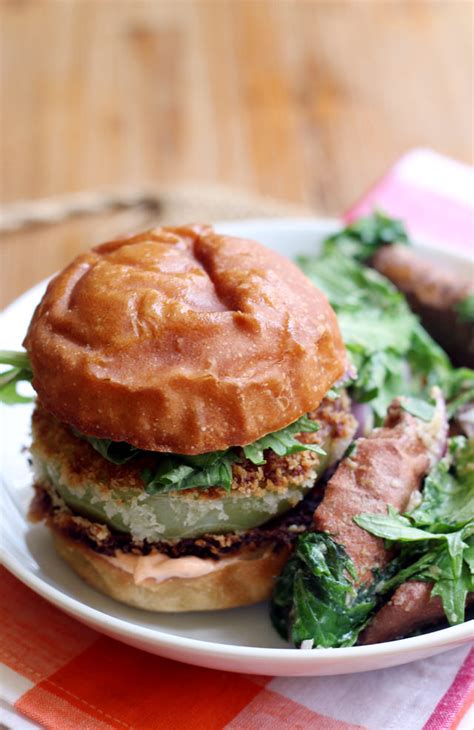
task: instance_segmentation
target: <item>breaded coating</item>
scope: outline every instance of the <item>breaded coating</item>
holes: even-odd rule
[[[136,555],[147,555],[155,551],[174,558],[191,555],[205,559],[218,560],[239,553],[244,547],[252,550],[267,547],[274,551],[292,547],[299,535],[311,527],[314,511],[322,496],[323,490],[316,487],[301,501],[285,514],[271,520],[264,525],[241,532],[235,532],[223,534],[205,534],[197,538],[187,538],[176,540],[158,540],[154,541],[133,539],[130,534],[116,531],[105,525],[74,514],[52,487],[35,484],[35,495],[31,504],[28,518],[33,522],[44,520],[67,538],[74,540],[103,555],[113,556],[119,551]]]
[[[59,469],[61,482],[79,494],[87,486],[93,485],[96,492],[104,498],[113,491],[117,495],[121,490],[128,495],[132,492],[142,493],[146,489],[141,473],[146,468],[156,468],[157,458],[154,454],[143,454],[122,465],[116,465],[106,460],[86,441],[73,434],[68,426],[60,422],[38,403],[32,419],[33,442],[31,448],[32,454],[47,463],[51,462]],[[262,496],[269,492],[278,493],[303,484],[314,474],[321,457],[310,451],[304,451],[279,458],[273,451],[267,451],[265,465],[255,465],[245,459],[233,465],[232,492],[244,495]],[[325,399],[318,409],[308,415],[320,424],[320,431],[301,435],[300,439],[303,443],[324,445],[332,451],[341,443],[345,444],[354,434],[355,422],[349,410],[349,398],[343,393],[337,400]],[[220,499],[227,494],[223,488],[214,487],[207,489],[194,489],[181,492],[181,496],[194,499],[205,500]],[[329,454],[329,461],[334,460],[333,454]]]

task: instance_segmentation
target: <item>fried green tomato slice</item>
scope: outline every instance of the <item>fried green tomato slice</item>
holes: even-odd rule
[[[207,533],[223,533],[244,531],[262,524],[295,506],[308,492],[326,468],[339,459],[353,436],[355,424],[349,410],[347,397],[343,396],[334,401],[326,400],[310,416],[320,423],[320,431],[300,436],[302,442],[319,444],[328,454],[324,457],[307,450],[283,458],[270,451],[265,452],[266,464],[257,466],[245,459],[233,465],[233,481],[230,493],[221,488],[197,489],[161,494],[147,494],[141,474],[144,469],[156,466],[156,455],[142,455],[123,465],[115,465],[107,461],[86,442],[73,434],[67,426],[59,422],[39,405],[35,409],[32,421],[33,441],[31,449],[36,483],[54,489],[74,513],[132,535],[133,539],[150,541],[195,538]]]

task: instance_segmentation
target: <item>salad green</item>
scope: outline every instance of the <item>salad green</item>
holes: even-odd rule
[[[182,490],[199,487],[206,488],[219,485],[230,492],[232,481],[232,464],[242,459],[242,454],[254,464],[261,465],[265,463],[264,451],[270,450],[282,457],[293,453],[309,450],[325,457],[326,453],[320,446],[312,444],[303,444],[296,438],[297,434],[315,432],[320,428],[317,423],[305,415],[285,428],[265,436],[249,445],[240,448],[230,448],[224,451],[217,451],[195,456],[181,455],[168,455],[159,463],[157,470],[144,470],[143,476],[148,494]]]
[[[242,460],[242,455],[256,465],[265,464],[264,451],[271,450],[279,456],[285,456],[293,453],[309,450],[325,457],[326,453],[320,446],[312,444],[303,444],[295,436],[301,433],[309,433],[319,431],[319,424],[304,415],[285,428],[267,435],[247,446],[195,455],[165,454],[156,458],[156,467],[144,469],[142,475],[148,494],[166,493],[194,488],[209,488],[215,486],[223,487],[226,491],[230,491],[232,483],[232,464]],[[144,453],[138,449],[124,442],[117,442],[87,436],[76,434],[86,440],[105,458],[115,464],[123,464]]]
[[[401,221],[391,219],[377,211],[374,215],[362,219],[326,239],[318,256],[298,256],[297,263],[314,284],[324,291],[336,313],[346,347],[359,375],[352,384],[351,395],[358,403],[368,403],[373,412],[377,426],[383,421],[387,408],[394,397],[401,395],[425,397],[433,385],[440,386],[448,401],[455,402],[455,407],[474,399],[474,371],[464,368],[454,369],[444,351],[430,336],[410,309],[403,294],[385,277],[364,264],[379,247],[388,243],[401,242],[408,245],[409,239]],[[450,416],[455,411],[451,403]]]
[[[274,626],[283,638],[298,646],[304,641],[311,641],[315,647],[341,647],[354,645],[359,633],[366,624],[376,604],[374,597],[357,590],[355,586],[356,572],[353,563],[342,546],[325,533],[308,532],[299,538],[294,552],[277,580],[271,603],[270,615]]]
[[[360,527],[387,540],[398,548],[398,554],[383,571],[376,573],[370,586],[358,585],[354,565],[342,546],[325,533],[310,532],[300,536],[295,552],[278,579],[272,601],[271,616],[276,629],[298,646],[307,641],[321,647],[350,646],[354,643],[380,603],[409,578],[433,582],[432,595],[440,595],[449,624],[464,621],[464,609],[467,592],[474,590],[474,444],[463,437],[450,439],[447,456],[434,466],[425,481],[421,504],[408,514],[402,515],[389,508],[387,515],[361,515],[355,520]],[[404,296],[382,275],[365,265],[380,246],[392,243],[411,243],[402,223],[376,211],[325,240],[320,255],[299,257],[298,263],[307,276],[325,293],[336,312],[346,346],[358,373],[349,390],[354,401],[370,405],[376,425],[383,422],[387,408],[394,397],[404,395],[402,407],[416,417],[429,421],[433,413],[428,391],[434,384],[440,387],[448,403],[448,415],[451,419],[460,408],[474,400],[474,371],[467,368],[453,368],[447,356],[428,334],[408,306]],[[468,318],[472,305],[470,299],[462,303],[459,311]]]

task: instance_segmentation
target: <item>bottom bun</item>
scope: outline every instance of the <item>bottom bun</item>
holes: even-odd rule
[[[138,585],[134,581],[132,574],[114,565],[105,557],[79,542],[67,537],[50,524],[57,553],[92,587],[121,602],[135,607],[158,612],[178,612],[214,610],[248,605],[270,598],[275,580],[289,557],[289,549],[285,548],[275,552],[268,547],[251,552],[247,550],[214,572],[194,578],[170,578],[160,582],[148,579]]]

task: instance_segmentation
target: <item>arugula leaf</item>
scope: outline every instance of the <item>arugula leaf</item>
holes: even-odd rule
[[[431,594],[440,596],[448,622],[452,624],[463,621],[467,593],[474,588],[474,441],[469,441],[463,437],[456,437],[449,440],[448,455],[434,466],[425,480],[422,501],[418,507],[404,516],[389,508],[387,515],[361,515],[353,519],[357,524],[371,533],[402,545],[401,558],[409,567],[395,578],[397,582],[404,571],[404,579],[409,571],[410,577],[435,583]],[[429,546],[435,542],[434,549]]]
[[[33,375],[27,353],[18,351],[0,351],[0,364],[13,366],[11,368],[0,373],[0,401],[8,405],[31,402],[34,398],[22,396],[17,389],[18,384],[22,382],[31,382]]]
[[[453,417],[459,409],[467,404],[474,404],[474,370],[464,367],[453,370],[447,386],[448,416]]]
[[[465,618],[465,609],[466,599],[468,592],[472,591],[472,583],[468,568],[464,565],[462,574],[458,580],[446,579],[441,579],[436,581],[431,591],[432,596],[438,595],[441,599],[443,605],[443,609],[450,625],[458,624],[463,622]]]
[[[29,372],[18,368],[12,368],[8,370],[0,373],[0,402],[10,405],[30,402],[34,399],[32,397],[22,396],[17,389],[18,384],[25,381],[30,382]]]
[[[439,577],[439,570],[433,567],[444,547],[438,544],[432,545],[431,548],[423,550],[411,543],[402,545],[399,553],[382,571],[374,570],[374,575],[376,582],[371,590],[377,595],[383,596],[391,593],[401,585],[412,578],[421,579],[432,581],[434,576]]]
[[[410,513],[410,517],[417,525],[422,527],[432,525],[438,530],[459,529],[468,523],[474,516],[474,441],[463,437],[455,437],[449,440],[448,454],[435,465],[426,478],[424,484],[422,503]]]
[[[466,598],[468,593],[474,591],[474,569],[467,559],[466,553],[474,549],[474,538],[469,538],[463,552],[463,559],[454,563],[450,555],[446,551],[441,552],[431,568],[425,575],[421,577],[434,582],[431,595],[440,597],[443,605],[443,609],[450,625],[464,622]]]
[[[326,452],[317,445],[301,443],[295,436],[301,433],[316,432],[320,426],[305,415],[282,430],[267,435],[249,445],[240,448],[231,448],[224,451],[217,451],[195,456],[167,454],[158,464],[156,469],[146,469],[141,473],[146,485],[147,493],[152,494],[196,488],[222,487],[230,492],[232,482],[232,464],[242,460],[242,455],[256,465],[265,464],[265,451],[271,450],[279,456],[283,456],[302,451],[309,450],[325,456]]]
[[[8,365],[31,372],[31,366],[29,361],[28,354],[24,351],[8,351],[0,350],[0,364]]]
[[[464,561],[467,565],[469,569],[471,575],[474,576],[474,538],[470,538],[467,540],[468,548],[464,550]],[[471,589],[474,590],[474,587]]]
[[[206,488],[218,486],[230,491],[232,483],[232,465],[240,458],[236,452],[229,450],[225,452],[214,452],[214,455],[219,454],[214,460],[209,462],[207,466],[197,467],[185,462],[195,457],[182,456],[178,458],[170,457],[163,460],[156,471],[150,470],[143,470],[142,476],[146,484],[146,490],[147,494],[165,493],[195,488]]]
[[[407,542],[433,540],[442,541],[447,537],[443,534],[435,534],[412,526],[410,520],[389,508],[389,514],[385,515],[381,514],[364,514],[354,517],[356,524],[372,534],[387,540],[402,542]]]
[[[426,529],[420,529],[412,525],[409,520],[396,512],[390,511],[389,515],[375,515],[363,514],[354,518],[355,523],[372,534],[390,541],[400,543],[426,542],[433,541],[444,543],[452,563],[454,577],[459,577],[461,570],[463,551],[467,546],[463,538],[474,531],[474,519],[456,532],[431,532]]]
[[[311,419],[305,414],[296,421],[285,428],[267,435],[249,445],[242,447],[246,458],[256,465],[265,464],[264,451],[270,449],[279,456],[284,456],[302,451],[309,450],[319,454],[325,456],[326,452],[319,446],[312,444],[305,444],[299,441],[295,437],[296,434],[315,432],[319,430],[319,424]]]
[[[136,456],[141,453],[140,450],[126,442],[118,442],[107,439],[102,439],[84,435],[73,429],[72,429],[76,436],[85,440],[104,458],[113,464],[120,465],[124,464],[132,459]]]

